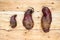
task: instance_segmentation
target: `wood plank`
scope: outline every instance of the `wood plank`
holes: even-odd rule
[[[29,0],[0,0],[0,40],[60,40],[60,3],[59,5],[60,1],[60,0],[31,0],[33,1]],[[43,32],[41,28],[41,22],[42,12],[41,11],[43,6],[45,6],[49,7],[52,13],[52,22],[50,30],[50,32],[46,33]],[[26,9],[30,8],[28,7],[33,7],[34,8],[34,12],[32,16],[34,21],[34,25],[33,29],[29,30],[31,31],[26,30],[22,23],[22,22],[24,15],[24,11],[26,11]],[[16,28],[14,29],[13,29],[8,25],[10,25],[9,21],[10,23],[10,17],[15,14],[16,14],[17,14],[17,19],[16,17],[17,21],[17,25],[18,24]],[[12,31],[7,31],[7,30],[11,30]]]
[[[19,39],[24,40],[59,40],[60,38],[60,17],[59,19],[60,15],[60,12],[53,12],[52,15],[52,19],[53,17],[51,26],[50,31],[51,32],[45,33],[43,32],[41,28],[41,22],[40,24],[41,20],[42,13],[40,12],[34,12],[33,15],[34,25],[33,29],[32,29],[29,31],[26,30],[22,23],[23,18],[24,16],[24,12],[17,11],[19,12],[13,11],[7,11],[3,12],[4,11],[0,12],[0,39],[3,40],[21,40]],[[16,17],[17,21],[17,25],[18,24],[16,28],[14,29],[13,29],[9,26],[10,24],[9,25],[10,17],[15,14],[16,14],[17,14],[17,19]],[[8,30],[13,30],[11,31],[6,31]],[[37,16],[36,17],[36,15],[37,15]]]

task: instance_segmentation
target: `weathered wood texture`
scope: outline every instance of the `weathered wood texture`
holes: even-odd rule
[[[45,0],[47,1],[43,0],[42,1],[40,0],[31,0],[33,1],[29,0],[21,0],[23,1],[19,0],[18,1],[14,0],[7,0],[3,1],[5,0],[0,0],[0,40],[60,40],[60,3],[59,5],[60,0]],[[41,20],[42,14],[41,10],[43,6],[45,6],[49,7],[52,13],[52,22],[50,30],[50,32],[46,33],[43,32],[41,28]],[[36,10],[35,11],[32,16],[34,21],[34,28],[33,26],[32,30],[28,31],[26,30],[22,23],[22,22],[24,15],[24,11],[26,11],[26,9],[30,8],[28,7],[32,7]],[[13,30],[10,26],[9,20],[10,22],[10,17],[15,14],[16,14],[17,14],[17,19],[16,17],[18,24],[17,22],[17,27],[14,29]],[[12,31],[7,31],[7,30],[11,30]],[[3,10],[3,11],[2,12],[2,10]],[[5,10],[6,10],[6,11],[5,12]],[[10,10],[12,11],[9,11]],[[38,11],[39,11],[39,12],[38,13]]]

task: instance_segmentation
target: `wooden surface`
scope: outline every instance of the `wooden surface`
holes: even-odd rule
[[[0,0],[0,10],[3,11],[1,10],[6,11],[10,11],[8,10],[12,11],[16,10],[14,11],[25,11],[27,8],[32,7],[37,11],[40,11],[43,6],[46,6],[50,8],[51,10],[56,11],[56,10],[59,11],[60,9],[60,3],[59,5],[60,1],[60,0],[31,0],[33,1],[29,0]]]
[[[43,1],[39,0],[31,0],[33,1],[29,0],[22,0],[24,1],[18,0],[19,1],[13,0],[7,0],[3,1],[5,0],[0,0],[0,40],[60,40],[60,3],[59,5],[60,0],[41,0]],[[50,32],[46,33],[43,32],[41,28],[41,22],[40,24],[41,20],[42,14],[41,10],[43,6],[45,6],[49,7],[52,13],[52,22],[50,30]],[[24,11],[26,11],[26,9],[30,8],[28,7],[32,7],[36,10],[35,11],[32,16],[34,21],[34,25],[33,29],[29,30],[31,31],[26,30],[22,23],[22,22],[24,15]],[[13,29],[8,25],[10,25],[9,20],[10,22],[10,17],[15,14],[16,14],[17,14],[17,19],[16,17],[17,21],[17,25],[18,24],[16,28],[14,29]],[[9,30],[11,31],[6,31]],[[53,3],[52,4],[52,2],[53,2]],[[3,11],[2,12],[2,10],[3,10]]]

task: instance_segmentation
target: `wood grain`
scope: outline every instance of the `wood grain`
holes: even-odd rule
[[[0,0],[0,40],[60,40],[60,3],[59,5],[60,0],[41,0],[43,1],[39,0],[31,0],[33,1],[29,0],[24,0],[26,1],[22,0],[23,1],[19,0],[17,1],[15,0]],[[52,13],[52,22],[50,30],[50,32],[46,33],[43,32],[41,28],[41,20],[42,14],[41,10],[43,6],[45,6],[49,7]],[[36,10],[35,11],[32,16],[34,21],[34,28],[33,26],[32,30],[29,31],[25,29],[22,23],[22,22],[24,15],[24,11],[30,7],[32,7]],[[17,14],[17,19],[16,17],[18,24],[17,22],[17,27],[14,29],[13,29],[8,25],[10,25],[9,20],[10,22],[10,17],[15,14],[16,14]],[[9,30],[11,31],[6,31]]]
[[[33,1],[29,0],[21,0],[23,1],[19,0],[0,0],[0,11],[25,11],[27,8],[32,7],[37,11],[40,11],[43,6],[47,6],[48,7],[52,10],[55,11],[59,11],[60,9],[60,3],[59,5],[60,1],[60,0],[41,0],[43,1],[39,0],[31,0]]]

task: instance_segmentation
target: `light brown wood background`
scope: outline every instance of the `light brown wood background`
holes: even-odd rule
[[[0,40],[60,40],[60,3],[59,5],[60,1],[60,0],[0,0]],[[51,26],[50,31],[51,32],[45,33],[43,32],[41,28],[41,23],[40,22],[42,14],[42,12],[41,11],[43,6],[45,6],[49,7],[52,13],[52,19],[53,17]],[[24,11],[26,11],[29,7],[33,7],[35,10],[33,11],[36,11],[32,14],[34,22],[34,26],[33,29],[29,30],[31,31],[26,30],[22,23],[22,22],[24,15]],[[17,14],[17,19],[16,17],[17,21],[17,25],[18,24],[16,28],[14,29],[13,29],[8,25],[10,25],[9,20],[10,22],[10,17],[15,14],[16,14]],[[13,30],[11,31],[6,31],[8,30]]]

